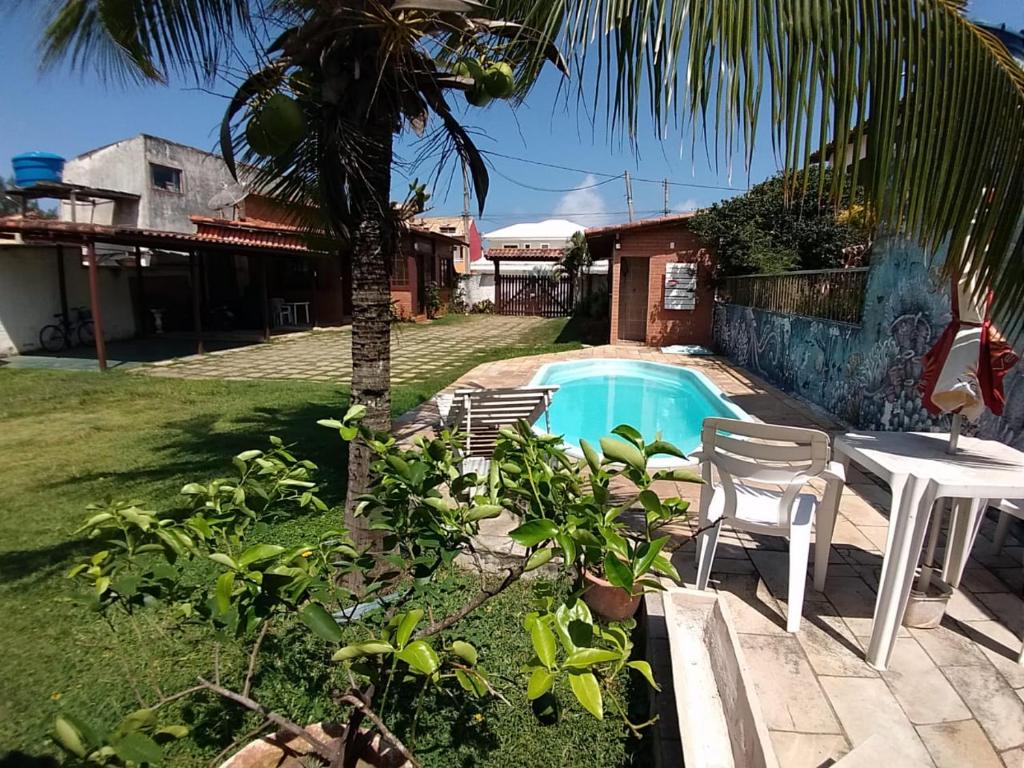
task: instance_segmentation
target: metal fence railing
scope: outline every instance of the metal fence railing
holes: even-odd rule
[[[770,311],[853,324],[861,324],[869,267],[856,268],[800,271],[727,277],[719,290],[719,298],[725,302]]]

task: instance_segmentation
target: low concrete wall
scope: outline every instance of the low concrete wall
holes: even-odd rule
[[[54,315],[60,312],[60,299],[55,247],[42,246],[1,245],[0,250],[0,355],[10,355],[39,350],[39,332],[44,325],[54,322]],[[130,271],[116,267],[99,267],[100,300],[105,337],[110,340],[132,337],[136,331],[130,285]],[[68,246],[63,250],[69,307],[89,306],[88,271],[81,264],[80,249]]]
[[[462,277],[466,302],[470,307],[484,300],[495,302],[495,278],[493,274],[483,273],[472,273]]]
[[[727,304],[715,308],[714,345],[721,354],[784,390],[802,396],[860,429],[904,431],[948,428],[948,417],[933,418],[925,410],[917,387],[922,375],[922,359],[950,320],[948,287],[936,263],[929,264],[919,247],[893,240],[877,244],[873,252],[862,323],[858,326],[758,310],[749,307]],[[1018,365],[1004,380],[1008,401],[1002,418],[988,412],[977,422],[964,430],[1024,448],[1024,370]]]

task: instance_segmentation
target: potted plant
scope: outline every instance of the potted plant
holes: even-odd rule
[[[679,582],[678,574],[663,550],[672,537],[658,534],[663,526],[686,517],[690,502],[677,497],[662,499],[651,488],[658,479],[700,483],[700,477],[688,469],[649,470],[650,458],[660,454],[685,459],[685,453],[659,437],[648,444],[636,429],[621,424],[612,431],[615,436],[600,439],[602,456],[586,441],[580,442],[587,464],[581,467],[566,454],[556,436],[533,437],[529,427],[523,423],[516,429],[505,429],[493,460],[503,484],[501,491],[516,500],[523,523],[508,535],[529,550],[531,557],[546,561],[557,555],[565,567],[575,569],[579,592],[593,611],[606,620],[619,621],[634,616],[644,592],[662,588],[659,576]],[[613,495],[610,486],[617,478],[627,481],[633,492],[625,499]],[[635,506],[642,508],[642,519],[630,525],[625,516]]]

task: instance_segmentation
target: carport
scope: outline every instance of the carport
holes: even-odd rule
[[[270,259],[284,257],[299,257],[322,260],[338,259],[337,253],[310,248],[303,233],[296,228],[222,220],[204,219],[195,234],[88,223],[17,217],[0,218],[0,235],[19,235],[26,244],[46,244],[56,246],[61,313],[68,322],[68,304],[64,271],[64,249],[69,246],[84,254],[88,275],[90,306],[94,327],[96,355],[100,370],[107,370],[106,345],[103,332],[103,315],[98,286],[97,243],[134,249],[134,267],[138,288],[135,297],[136,328],[144,333],[147,310],[142,248],[187,254],[191,287],[192,324],[198,355],[204,352],[202,269],[204,259],[211,255],[254,256],[258,265],[259,314],[264,340],[269,340],[271,329],[268,292],[267,266]]]

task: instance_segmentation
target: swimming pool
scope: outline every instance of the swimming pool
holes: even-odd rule
[[[699,447],[701,426],[705,417],[716,416],[749,420],[749,415],[731,402],[706,376],[694,369],[646,361],[603,359],[554,363],[543,366],[532,379],[531,385],[558,385],[550,410],[551,433],[563,435],[571,453],[580,456],[579,443],[584,438],[597,449],[600,437],[610,435],[612,428],[623,423],[633,426],[650,442],[660,430],[663,439],[673,443],[688,455]],[[661,455],[652,459],[652,466],[671,466],[680,464],[678,459]]]

